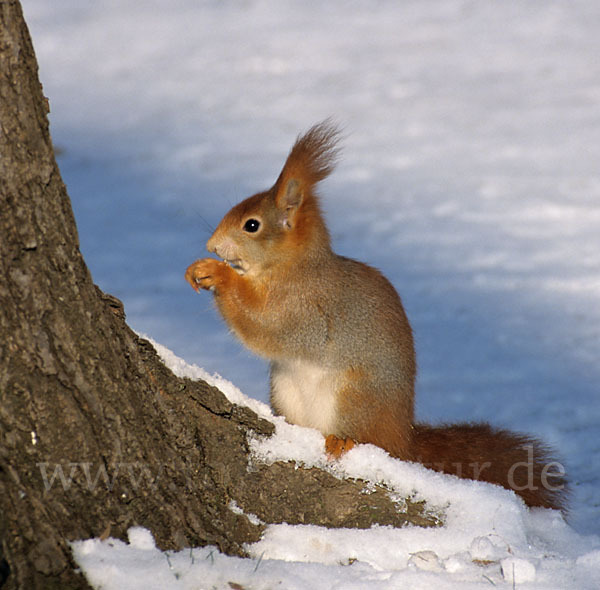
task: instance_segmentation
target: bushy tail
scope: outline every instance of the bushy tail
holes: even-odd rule
[[[417,423],[414,434],[415,459],[429,468],[463,478],[483,481],[499,485],[516,492],[530,506],[565,510],[567,495],[565,472],[563,465],[551,458],[551,450],[533,437],[494,428],[487,424],[461,424],[437,427]]]

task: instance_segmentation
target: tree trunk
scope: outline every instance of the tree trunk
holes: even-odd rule
[[[281,522],[366,527],[374,523],[434,525],[438,522],[420,505],[410,504],[402,513],[382,489],[366,496],[361,482],[343,481],[316,469],[297,469],[293,464],[279,463],[248,472],[247,432],[270,435],[274,426],[246,409],[231,404],[218,390],[205,383],[176,378],[160,361],[151,345],[134,334],[126,324],[119,300],[102,293],[93,283],[80,252],[73,212],[55,160],[47,122],[48,105],[37,77],[37,63],[18,1],[1,1],[0,6],[0,266],[0,520],[0,586],[8,571],[7,588],[88,588],[87,582],[75,572],[68,541],[102,535],[123,538],[128,527],[138,524],[151,529],[161,549],[210,544],[229,554],[244,555],[243,544],[257,540],[265,527],[230,509],[232,500],[247,513],[257,514],[264,523]]]

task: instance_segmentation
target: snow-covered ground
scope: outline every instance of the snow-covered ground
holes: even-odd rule
[[[267,400],[267,367],[236,344],[213,309],[209,294],[196,295],[182,279],[186,265],[204,254],[204,243],[224,213],[238,200],[272,184],[297,134],[330,115],[345,127],[344,158],[321,192],[337,251],[380,267],[400,291],[415,331],[419,364],[418,417],[428,421],[481,420],[539,435],[559,449],[572,481],[573,497],[569,528],[550,516],[530,515],[518,508],[514,528],[504,546],[535,569],[535,582],[526,564],[518,588],[597,588],[600,584],[600,540],[589,535],[600,532],[600,36],[600,4],[594,0],[477,2],[471,0],[341,1],[137,1],[23,0],[51,110],[52,132],[77,219],[84,256],[98,285],[124,301],[130,324],[190,362],[222,375],[256,398]],[[219,587],[227,571],[244,571],[246,587],[324,587],[358,587],[490,587],[489,573],[448,565],[450,557],[464,565],[472,548],[463,537],[450,552],[440,536],[429,541],[440,569],[428,572],[408,564],[412,532],[397,542],[394,531],[373,531],[371,537],[344,537],[320,530],[272,533],[261,543],[261,564],[234,561],[208,549],[167,559],[149,548],[146,532],[134,531],[131,547],[88,542],[86,556],[100,555],[131,581],[103,588],[136,588],[130,556],[168,568],[176,559],[205,564],[200,579]],[[331,551],[314,551],[314,545],[376,547],[398,542],[401,551],[386,566],[363,550],[351,567],[332,565]],[[202,587],[168,569],[173,588]],[[495,521],[488,514],[489,532],[473,528],[470,543],[494,534]],[[434,491],[453,497],[452,484],[438,479]],[[493,492],[478,490],[483,505],[492,501]],[[278,559],[308,561],[283,568]],[[352,551],[343,551],[332,560],[352,558]]]

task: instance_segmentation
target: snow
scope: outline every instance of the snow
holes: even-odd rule
[[[559,449],[574,491],[568,525],[555,513],[527,511],[506,491],[428,473],[422,468],[394,462],[372,447],[356,447],[332,470],[363,474],[402,492],[413,491],[447,512],[447,526],[430,532],[415,530],[328,531],[312,527],[270,527],[248,560],[230,558],[209,547],[166,554],[153,547],[149,531],[133,531],[129,542],[88,540],[74,547],[80,564],[97,588],[222,588],[233,582],[249,588],[430,588],[516,587],[521,588],[598,588],[600,582],[600,405],[598,401],[600,374],[600,59],[600,5],[592,0],[484,3],[468,0],[311,2],[107,0],[94,2],[23,0],[51,110],[51,129],[76,216],[83,254],[98,285],[123,300],[130,325],[166,347],[161,351],[175,371],[210,379],[232,399],[268,417],[266,365],[237,344],[214,310],[208,294],[196,295],[182,279],[187,264],[204,255],[204,243],[224,213],[237,201],[272,184],[297,133],[331,115],[344,127],[344,153],[337,171],[322,185],[323,204],[337,251],[379,267],[399,289],[415,332],[419,365],[418,418],[427,421],[483,420],[540,436]],[[293,457],[298,463],[325,465],[319,434],[277,421],[276,439],[252,442],[257,462]],[[474,498],[476,511],[464,508]]]
[[[423,499],[443,516],[446,525],[440,529],[374,527],[368,530],[327,529],[315,526],[270,525],[260,541],[248,547],[250,560],[223,556],[213,547],[189,549],[178,552],[161,552],[156,547],[150,531],[137,526],[128,530],[129,541],[89,539],[73,543],[75,558],[92,584],[106,590],[126,588],[197,588],[200,580],[208,588],[246,587],[268,588],[276,584],[288,588],[392,588],[410,584],[414,587],[429,587],[434,584],[449,589],[486,588],[491,584],[519,584],[519,588],[596,588],[600,581],[600,537],[579,535],[568,526],[559,512],[544,510],[527,510],[515,495],[501,488],[441,475],[414,464],[398,462],[376,447],[367,444],[355,447],[337,462],[328,461],[325,456],[322,436],[316,431],[291,425],[273,415],[267,404],[247,397],[220,376],[210,375],[202,368],[190,365],[160,344],[152,342],[164,361],[179,377],[202,378],[219,387],[231,401],[250,407],[260,415],[275,422],[277,431],[272,438],[249,440],[253,461],[265,463],[288,459],[304,466],[316,465],[340,477],[358,477],[386,487],[398,498]],[[229,508],[236,514],[244,513],[233,501]],[[255,515],[245,514],[253,524],[261,522]]]
[[[501,568],[502,574],[505,580],[510,583],[522,585],[523,583],[535,581],[536,575],[536,567],[530,562],[523,559],[513,557],[509,557],[501,561]]]
[[[323,437],[315,430],[294,426],[273,415],[267,404],[247,397],[221,377],[207,374],[203,368],[189,365],[159,343],[153,343],[164,362],[179,376],[204,379],[220,387],[230,400],[250,407],[263,417],[276,423],[276,433],[271,438],[250,438],[251,461],[268,464],[277,461],[293,461],[305,467],[316,465],[338,477],[360,478],[375,484],[386,486],[399,502],[408,496],[416,501],[423,500],[444,519],[444,527],[431,529],[407,527],[401,529],[379,526],[366,530],[328,529],[315,526],[270,525],[259,542],[248,546],[249,560],[222,556],[214,547],[162,553],[155,547],[150,532],[140,528],[130,529],[128,545],[118,540],[85,540],[72,544],[76,559],[92,582],[103,588],[137,588],[136,569],[141,562],[149,570],[144,577],[150,587],[194,588],[199,579],[208,587],[225,587],[230,582],[251,587],[269,587],[275,583],[291,588],[390,588],[411,584],[431,585],[441,584],[443,588],[487,588],[490,584],[515,583],[521,588],[596,588],[600,581],[600,536],[575,533],[559,512],[541,509],[528,510],[517,496],[503,488],[434,473],[417,464],[398,462],[373,445],[359,445],[335,462],[328,461],[324,453]],[[238,515],[243,511],[233,502],[229,508]],[[258,522],[256,515],[246,514],[252,523]],[[129,569],[130,561],[139,564]]]
[[[444,527],[436,528],[374,526],[368,530],[331,529],[310,525],[269,525],[260,541],[247,547],[249,559],[224,556],[215,547],[195,548],[166,552],[157,549],[150,531],[136,526],[129,530],[129,543],[114,539],[88,539],[72,543],[75,558],[92,584],[104,590],[145,588],[269,588],[277,585],[286,588],[354,588],[439,587],[448,589],[487,588],[491,585],[518,584],[518,588],[597,588],[600,583],[600,537],[577,534],[556,510],[528,510],[517,496],[499,487],[437,474],[417,465],[397,461],[373,445],[358,445],[337,462],[328,461],[325,456],[322,436],[314,430],[288,424],[280,418],[271,417],[267,406],[255,400],[240,398],[239,390],[230,385],[223,388],[227,395],[253,407],[262,404],[261,414],[276,422],[276,434],[268,439],[251,440],[252,461],[268,463],[279,460],[290,460],[304,466],[317,465],[340,477],[359,477],[375,484],[384,485],[398,498],[423,499],[444,518]],[[177,374],[194,377],[204,374],[203,369],[187,366],[169,350],[158,345],[159,354]],[[229,509],[238,514],[244,512],[233,502]],[[258,522],[256,515],[246,514],[251,523]]]

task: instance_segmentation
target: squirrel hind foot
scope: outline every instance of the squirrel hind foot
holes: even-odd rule
[[[325,438],[325,448],[328,458],[333,459],[339,459],[344,454],[350,450],[355,446],[355,441],[350,438],[340,438],[335,435],[331,434]]]

